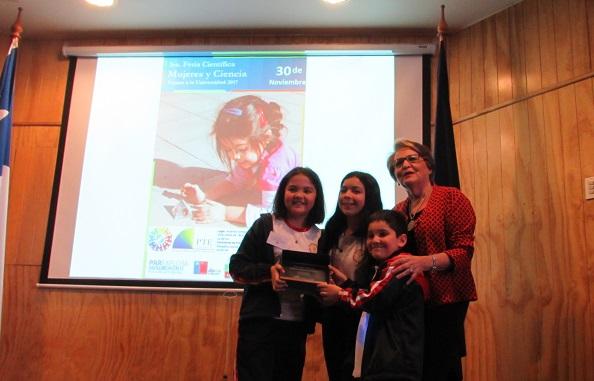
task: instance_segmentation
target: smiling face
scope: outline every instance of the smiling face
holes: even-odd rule
[[[286,186],[284,194],[284,201],[287,212],[287,219],[299,219],[306,218],[309,213],[315,204],[317,192],[315,186],[307,176],[302,174],[297,174],[289,179]]]
[[[406,245],[407,238],[406,234],[397,235],[396,231],[391,228],[385,221],[379,220],[373,221],[369,224],[366,243],[368,251],[376,261],[381,262],[389,258],[397,251]]]
[[[356,177],[351,177],[343,180],[339,194],[338,202],[340,210],[348,217],[356,216],[361,212],[364,207],[366,194],[364,184]]]
[[[238,166],[245,169],[249,169],[255,166],[259,162],[260,156],[259,154],[250,143],[248,139],[238,138],[232,138],[227,141],[225,141],[224,146],[225,151],[230,162],[234,162]]]
[[[427,165],[426,161],[414,150],[408,148],[404,148],[397,151],[394,156],[395,167],[394,171],[397,179],[400,184],[406,188],[409,188],[413,185],[430,185],[431,183],[430,176],[432,172]]]

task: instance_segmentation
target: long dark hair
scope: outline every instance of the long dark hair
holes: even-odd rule
[[[371,175],[367,173],[358,171],[354,171],[347,174],[341,181],[341,187],[346,180],[350,178],[356,178],[360,180],[365,189],[365,201],[364,206],[360,213],[359,224],[353,235],[362,239],[366,237],[367,223],[367,219],[370,214],[383,208],[379,185],[376,179]],[[347,228],[347,219],[337,201],[337,205],[334,213],[327,223],[324,232],[324,238],[321,243],[321,252],[327,252],[338,245],[338,240],[340,236]]]
[[[288,213],[287,208],[284,202],[284,196],[287,185],[290,179],[295,176],[300,174],[309,178],[316,190],[316,197],[314,205],[307,216],[305,222],[308,226],[312,226],[323,221],[325,217],[325,208],[323,191],[321,181],[316,173],[312,169],[304,167],[295,167],[288,172],[282,179],[276,192],[273,204],[273,214],[277,217],[286,219]]]

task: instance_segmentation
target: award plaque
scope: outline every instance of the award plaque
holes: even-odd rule
[[[316,254],[287,250],[282,250],[281,264],[286,272],[279,277],[288,283],[289,288],[298,290],[307,293],[312,293],[317,294],[317,283],[328,282],[329,276],[329,272],[328,268],[329,262],[329,256],[320,254]]]

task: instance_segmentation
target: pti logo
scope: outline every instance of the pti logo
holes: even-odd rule
[[[194,274],[207,274],[208,272],[208,262],[206,261],[195,261],[194,264]]]

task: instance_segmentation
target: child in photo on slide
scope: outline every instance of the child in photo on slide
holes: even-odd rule
[[[287,128],[282,122],[283,116],[281,108],[276,102],[268,102],[257,96],[245,95],[231,100],[224,104],[219,112],[211,133],[215,140],[216,151],[219,157],[229,170],[228,176],[216,184],[205,193],[197,184],[187,183],[182,187],[182,194],[187,202],[192,205],[192,217],[196,222],[207,223],[226,221],[249,226],[262,213],[270,209],[276,189],[284,175],[299,164],[299,159],[294,150],[282,141]],[[225,205],[217,200],[234,193],[243,195],[254,191],[260,193],[260,201],[258,205],[250,204],[247,198],[239,197],[238,205]]]

